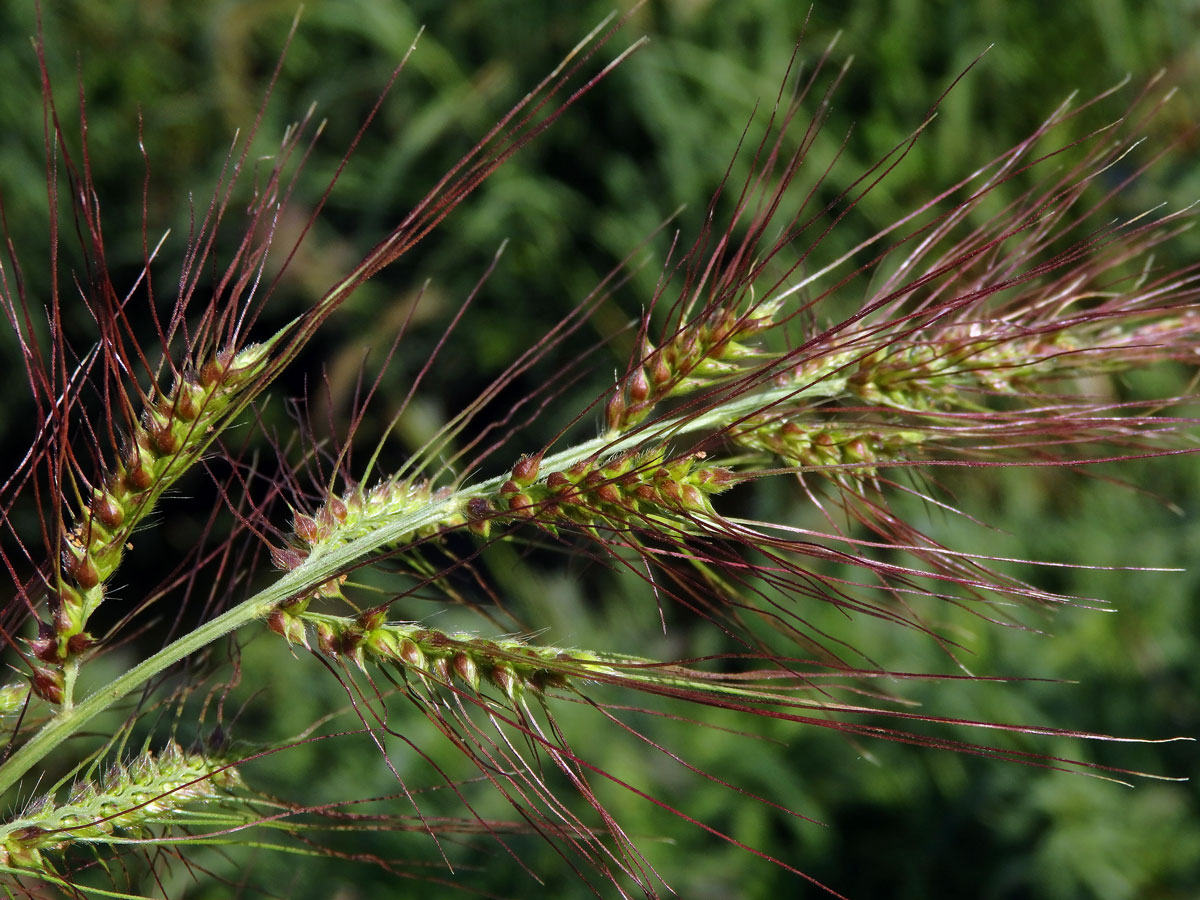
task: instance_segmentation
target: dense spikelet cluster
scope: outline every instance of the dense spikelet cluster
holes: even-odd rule
[[[33,681],[42,697],[53,702],[63,701],[61,665],[68,657],[86,650],[95,640],[85,631],[88,620],[105,599],[105,586],[122,562],[131,533],[154,511],[157,501],[201,456],[240,397],[257,384],[270,361],[271,342],[217,355],[193,373],[181,375],[171,389],[158,395],[141,415],[111,476],[92,490],[91,500],[75,524],[64,535],[58,584],[50,599],[51,620],[32,644],[36,658],[52,665]]]
[[[186,826],[190,816],[210,806],[227,802],[242,783],[236,768],[205,754],[188,752],[172,742],[162,753],[143,752],[127,763],[112,766],[105,774],[77,781],[66,800],[60,803],[48,795],[30,803],[22,814],[0,825],[0,866],[12,871],[53,872],[53,867],[44,854],[63,851],[72,845],[104,843],[120,838],[146,838],[164,833],[168,828]]]
[[[486,638],[463,632],[447,632],[413,623],[387,622],[385,610],[374,609],[355,617],[341,617],[318,613],[290,605],[275,611],[269,621],[270,627],[292,642],[315,648],[331,658],[346,659],[362,669],[367,663],[394,668],[427,684],[448,686],[457,678],[472,692],[478,692],[485,681],[500,690],[502,695],[512,701],[528,689],[540,693],[552,688],[566,688],[572,683],[616,674],[615,665],[645,664],[649,661],[613,654],[600,655],[592,651],[541,646],[513,638]]]
[[[862,402],[923,413],[941,410],[979,410],[988,408],[989,398],[1021,395],[1030,392],[1048,393],[1065,379],[1120,372],[1137,365],[1144,353],[1160,354],[1169,346],[1171,354],[1186,355],[1195,337],[1194,315],[1169,317],[1145,326],[1071,327],[1069,323],[1058,323],[1052,330],[1001,321],[973,323],[934,329],[929,337],[916,341],[900,339],[858,360],[846,387]]]
[[[912,458],[913,451],[933,443],[933,434],[901,426],[855,423],[851,421],[823,421],[814,417],[809,419],[774,416],[748,419],[730,434],[730,439],[741,446],[770,453],[803,472],[810,471],[844,482],[873,477],[879,465]]]
[[[561,524],[623,530],[684,522],[689,515],[715,515],[709,498],[736,483],[736,475],[727,468],[706,464],[703,451],[670,457],[664,446],[649,451],[624,453],[607,459],[586,458],[564,469],[540,475],[540,467],[529,458],[523,459],[489,502],[481,498],[470,505],[472,519],[486,536],[486,524],[492,516],[506,514],[506,518],[531,521],[551,531]]]
[[[764,358],[764,352],[746,342],[772,326],[782,301],[759,303],[751,301],[744,310],[736,303],[714,305],[691,318],[685,317],[679,330],[657,346],[643,337],[641,356],[632,362],[631,371],[615,389],[606,406],[606,420],[610,436],[619,434],[643,421],[661,400],[715,386],[746,372],[750,366]]]
[[[354,486],[340,496],[332,495],[311,515],[298,512],[293,515],[293,533],[295,540],[285,547],[272,548],[272,558],[278,568],[287,571],[295,569],[308,559],[328,553],[374,532],[436,501],[445,500],[451,492],[445,489],[436,492],[426,481],[398,478],[384,480],[370,489]],[[443,530],[464,523],[461,516],[449,513],[436,523],[405,531],[394,536],[385,549],[406,545],[417,539],[434,536]],[[308,596],[339,597],[346,576],[340,575],[313,589]]]

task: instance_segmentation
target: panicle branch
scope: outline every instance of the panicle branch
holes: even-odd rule
[[[164,836],[168,828],[178,829],[203,819],[197,814],[215,806],[227,812],[236,805],[245,805],[243,786],[236,768],[210,755],[185,751],[173,742],[158,754],[146,750],[125,764],[115,764],[100,776],[90,774],[75,783],[66,800],[58,803],[50,794],[31,802],[20,815],[0,825],[0,868],[21,874],[54,873],[54,867],[45,854],[58,854],[75,844],[103,844]]]

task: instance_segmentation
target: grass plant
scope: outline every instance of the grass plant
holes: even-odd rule
[[[822,130],[848,71],[834,45],[797,44],[775,94],[762,97],[708,206],[662,224],[578,298],[552,311],[489,308],[487,295],[516,250],[503,243],[457,300],[431,282],[398,298],[372,290],[445,229],[520,158],[574,120],[643,52],[638,12],[596,27],[463,153],[357,262],[347,259],[301,309],[296,289],[316,271],[308,244],[329,248],[338,192],[423,47],[417,38],[349,139],[326,184],[313,189],[308,166],[328,138],[312,110],[272,139],[274,91],[294,50],[284,47],[257,115],[229,150],[211,198],[190,213],[184,249],[173,271],[152,214],[148,152],[133,275],[111,260],[105,190],[97,181],[86,89],[71,120],[40,22],[31,60],[41,83],[49,241],[34,264],[12,219],[0,286],[13,352],[29,388],[0,497],[10,586],[1,621],[10,673],[0,692],[5,741],[0,784],[12,811],[0,826],[0,872],[10,896],[217,896],[222,889],[272,893],[274,855],[423,882],[412,890],[584,892],[600,896],[702,896],[686,855],[733,851],[761,864],[757,880],[844,897],[836,873],[814,872],[798,846],[822,815],[819,792],[785,789],[809,765],[805,736],[821,728],[873,765],[894,745],[1118,782],[1173,778],[1136,754],[1189,735],[1104,733],[1067,721],[972,713],[964,692],[999,687],[1020,698],[1065,673],[982,671],[980,642],[1039,634],[1057,614],[1106,609],[1106,601],[1056,579],[1063,569],[1115,577],[1127,560],[1009,555],[977,498],[1017,470],[1105,481],[1190,458],[1195,442],[1192,375],[1200,348],[1200,264],[1175,257],[1194,216],[1187,202],[1130,211],[1122,206],[1166,152],[1144,146],[1172,95],[1161,76],[1055,107],[1021,139],[854,237],[853,224],[923,146],[970,64],[882,155],[846,175],[855,144]],[[361,302],[388,337],[344,374],[345,351],[325,338]],[[447,375],[480,355],[494,318],[520,321],[497,344],[525,340],[485,377]],[[775,782],[714,752],[733,743],[778,772]],[[164,572],[142,544],[184,526]],[[555,610],[553,584],[584,584]],[[909,644],[934,650],[910,668]],[[287,778],[289,757],[316,769]],[[712,897],[733,889],[710,873]]]

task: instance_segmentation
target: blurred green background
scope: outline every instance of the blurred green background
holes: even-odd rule
[[[807,64],[840,32],[832,62],[855,58],[828,114],[816,156],[828,156],[851,134],[830,185],[842,188],[914,128],[954,77],[988,51],[942,103],[938,119],[897,171],[838,227],[828,249],[850,246],[1015,143],[1074,91],[1087,98],[1130,76],[1136,87],[1162,68],[1181,93],[1148,127],[1145,154],[1178,139],[1180,147],[1118,201],[1113,214],[1130,215],[1163,202],[1172,210],[1200,198],[1194,127],[1200,113],[1200,4],[1190,0],[1029,2],[778,2],[647,2],[599,54],[605,61],[643,33],[652,40],[541,138],[502,168],[420,248],[357,295],[330,324],[281,393],[299,393],[325,370],[337,417],[345,412],[366,347],[384,350],[416,288],[428,282],[418,327],[381,386],[381,407],[398,401],[448,318],[505,239],[509,247],[464,325],[454,335],[403,434],[412,443],[472,396],[674,212],[686,243],[693,234],[757,103],[760,121],[774,99],[797,38]],[[1200,799],[1194,784],[1137,780],[1136,786],[893,745],[860,746],[823,730],[749,722],[771,742],[715,730],[678,730],[693,764],[825,823],[802,823],[669,767],[643,772],[665,799],[854,898],[1189,898],[1200,896]],[[951,478],[957,502],[1001,531],[940,535],[959,548],[1090,565],[1187,568],[1183,574],[1032,568],[1021,573],[1047,587],[1109,599],[1117,613],[1070,611],[1040,623],[1045,635],[958,621],[976,673],[1072,681],[904,688],[932,713],[1148,737],[1200,734],[1199,464],[1183,456],[1105,469],[1152,494],[1054,471]],[[293,316],[367,251],[461,154],[607,12],[610,3],[417,3],[309,0],[262,127],[264,152],[313,101],[328,124],[291,206],[297,221],[315,199],[390,71],[424,25],[418,48],[267,311],[270,322]],[[147,216],[151,238],[171,227],[157,290],[167,302],[193,207],[203,211],[235,129],[249,127],[295,10],[294,2],[179,2],[45,3],[45,41],[62,114],[72,120],[77,77],[87,91],[90,150],[117,284],[132,282],[142,251],[139,115],[151,176]],[[0,191],[31,297],[45,296],[46,225],[42,117],[30,37],[36,30],[30,3],[0,4]],[[641,586],[580,565],[556,572],[501,558],[491,568],[515,573],[500,588],[554,642],[622,650],[658,628],[652,606],[621,601]],[[614,799],[631,836],[670,835],[644,847],[682,898],[821,896],[819,889],[629,797]],[[278,897],[440,896],[442,885],[405,882],[373,865],[261,852],[199,857],[224,882],[206,886],[178,866],[167,896],[222,897],[242,878]],[[366,833],[326,838],[347,853],[426,860],[433,875],[499,895],[590,896],[558,858],[533,839],[513,843],[546,884],[540,887],[486,840],[445,851],[466,866],[449,876],[428,838]],[[275,639],[246,643],[240,692],[259,692],[232,732],[249,741],[295,734],[346,700],[340,686],[310,658],[293,659]],[[396,782],[365,739],[315,742],[246,767],[247,779],[267,792],[305,802],[396,792]],[[1200,775],[1194,744],[1094,745],[1065,741],[1015,741],[1013,745],[1179,777]],[[611,337],[651,296],[671,230],[648,243],[647,257],[580,344]],[[855,642],[892,669],[946,669],[937,647],[913,634],[856,623]],[[619,773],[660,761],[604,730],[571,733],[596,763]],[[397,706],[402,731],[445,766],[466,775],[423,720]],[[4,459],[25,447],[19,398],[0,408]],[[620,341],[577,395],[588,397],[623,357]],[[1184,234],[1167,252],[1176,266],[1198,258],[1200,240]],[[414,784],[437,782],[412,754],[394,747]],[[1082,121],[1095,126],[1121,113],[1120,96]],[[191,532],[164,527],[152,540],[185,544]],[[561,422],[528,429],[529,448],[539,446]],[[479,792],[479,809],[501,817],[505,807]],[[1147,377],[1161,390],[1180,374],[1167,370]],[[705,713],[715,725],[746,728],[747,722]],[[0,363],[16,365],[6,333]],[[926,527],[962,528],[935,517]]]

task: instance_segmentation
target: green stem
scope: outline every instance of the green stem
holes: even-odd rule
[[[270,613],[278,604],[329,580],[378,550],[420,530],[451,519],[470,499],[494,493],[507,478],[507,473],[458,491],[449,497],[391,521],[349,543],[316,549],[306,560],[260,592],[160,650],[71,708],[64,708],[0,767],[0,795],[13,786],[36,764],[95,717],[163,671],[225,635]],[[716,428],[777,403],[787,403],[800,398],[827,398],[843,391],[844,379],[832,377],[801,390],[786,385],[748,393],[703,413],[664,421],[657,428],[622,437],[597,437],[542,460],[542,470],[547,472],[564,469],[599,452],[618,453],[646,443],[661,434],[664,438]]]

